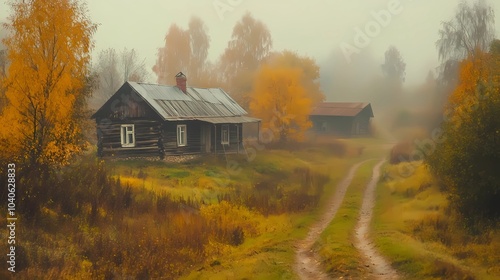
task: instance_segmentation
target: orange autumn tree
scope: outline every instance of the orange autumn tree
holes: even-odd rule
[[[290,140],[301,141],[304,139],[304,133],[311,125],[309,119],[309,115],[312,109],[313,100],[308,94],[302,82],[303,71],[299,68],[272,66],[266,64],[262,66],[256,75],[252,93],[250,95],[250,108],[252,113],[257,117],[262,119],[262,129],[268,129],[272,132],[273,138],[281,142],[286,142]]]
[[[487,53],[477,50],[476,53],[460,63],[459,76],[459,83],[449,97],[449,103],[445,112],[449,118],[451,123],[458,127],[460,126],[471,110],[475,110],[486,97],[478,92],[478,86],[493,86],[498,87],[500,72],[500,64],[498,64],[498,55],[493,52]]]
[[[213,84],[212,74],[210,68],[210,64],[207,60],[210,43],[210,37],[208,33],[208,29],[204,22],[198,17],[192,17],[189,22],[188,29],[184,29],[175,24],[171,25],[164,39],[165,45],[158,49],[156,64],[152,68],[153,72],[157,75],[157,82],[163,84],[171,84],[174,80],[174,76],[180,71],[186,74],[190,84],[204,87]]]
[[[300,68],[302,71],[301,79],[301,83],[304,87],[308,95],[312,100],[314,104],[324,101],[325,97],[323,93],[320,88],[319,77],[320,79],[320,69],[315,60],[309,57],[305,56],[301,56],[294,52],[289,50],[285,50],[277,53],[272,53],[266,60],[268,64],[275,66],[290,68]]]
[[[30,170],[36,173],[43,166],[57,166],[66,164],[72,156],[82,150],[81,129],[75,115],[80,112],[75,104],[83,104],[80,100],[86,81],[93,45],[92,36],[97,26],[86,16],[86,7],[78,1],[68,0],[20,0],[10,2],[12,13],[4,27],[10,31],[9,36],[3,41],[8,50],[8,58],[10,62],[3,84],[6,88],[7,105],[0,117],[3,127],[0,131],[0,156],[11,160],[16,156],[18,163],[26,163]]]

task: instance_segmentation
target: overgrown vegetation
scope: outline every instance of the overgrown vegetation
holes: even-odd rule
[[[440,279],[444,277],[448,279],[497,279],[500,275],[500,267],[497,261],[500,256],[500,243],[498,228],[484,227],[482,231],[472,234],[466,227],[459,214],[450,205],[447,194],[425,166],[421,162],[416,163],[404,162],[397,165],[386,165],[384,180],[379,184],[375,219],[372,224],[374,229],[373,236],[376,244],[384,255],[388,256],[394,267],[405,274],[404,279]],[[417,166],[411,176],[401,176],[400,170],[408,169],[408,165]]]
[[[48,175],[33,205],[24,200],[18,204],[22,209],[23,226],[18,229],[18,238],[24,241],[18,246],[19,258],[16,272],[18,277],[35,279],[45,277],[68,279],[130,277],[140,279],[159,277],[171,279],[179,277],[194,267],[216,267],[221,265],[221,258],[237,247],[244,246],[247,240],[275,234],[276,227],[272,221],[280,221],[294,215],[301,216],[317,208],[323,193],[323,187],[331,175],[323,170],[316,170],[302,159],[308,160],[325,152],[310,153],[305,151],[295,154],[285,151],[266,151],[250,164],[243,158],[233,158],[240,161],[241,172],[227,178],[225,161],[209,157],[185,163],[169,163],[134,160],[103,161],[91,155],[83,156],[70,165]],[[194,195],[198,191],[208,190],[212,196]],[[19,176],[19,186],[30,183]],[[6,192],[2,190],[0,197],[6,200]],[[290,232],[294,228],[287,226],[286,230]]]
[[[497,223],[500,215],[500,177],[497,169],[500,164],[500,54],[500,41],[496,40],[492,46],[490,53],[483,53],[479,51],[460,64],[460,84],[450,96],[449,105],[446,112],[447,118],[443,125],[445,138],[437,145],[434,153],[429,153],[426,160],[432,170],[440,179],[451,195],[450,198],[453,205],[472,229],[481,227],[482,223],[486,222]]]

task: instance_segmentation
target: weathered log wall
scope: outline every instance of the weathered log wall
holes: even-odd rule
[[[131,120],[114,120],[106,119],[105,121],[99,120],[97,122],[98,146],[98,156],[105,156],[126,157],[131,156],[135,157],[148,156],[161,156],[161,136],[160,129],[161,125],[159,121],[139,119]],[[135,142],[135,147],[122,147],[120,134],[121,132],[121,125],[126,124],[134,124]]]
[[[162,130],[162,134],[163,144],[165,155],[192,154],[202,153],[201,126],[205,124],[199,121],[178,121],[170,122],[168,121],[163,123]],[[186,125],[187,139],[187,146],[179,146],[177,139],[177,125]]]

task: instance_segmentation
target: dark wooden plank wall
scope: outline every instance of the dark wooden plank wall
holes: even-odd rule
[[[318,133],[323,134],[331,134],[339,136],[347,136],[366,135],[370,135],[370,115],[366,112],[362,112],[355,117],[337,116],[311,116],[310,118],[313,124],[313,130]],[[325,127],[323,127],[323,123],[325,123]]]
[[[353,134],[360,135],[367,135],[371,134],[370,125],[370,121],[371,115],[369,111],[368,110],[364,110],[357,115],[354,121],[353,128],[353,130],[356,126],[358,129],[358,131],[354,131]],[[357,127],[356,125],[356,123],[358,123]]]
[[[223,124],[216,124],[217,130],[214,138],[214,130],[213,125],[211,125],[212,133],[212,153],[216,150],[217,154],[221,154],[225,152],[228,153],[234,153],[238,152],[238,148],[242,149],[241,148],[242,136],[242,124],[226,124],[229,126],[230,140],[229,146],[228,144],[222,145],[221,142],[221,132]]]
[[[160,122],[156,120],[139,119],[123,120],[115,120],[105,119],[103,120],[97,120],[98,148],[98,155],[106,157],[108,156],[123,157],[134,156],[132,157],[151,156],[160,156],[161,148],[159,144],[160,140]],[[135,147],[122,147],[120,135],[122,124],[134,124],[135,142]]]
[[[165,155],[193,154],[202,153],[201,126],[205,124],[199,121],[165,121],[162,127],[162,132],[163,146]],[[177,141],[177,125],[186,125],[187,133],[187,146],[178,146]]]
[[[352,131],[353,123],[353,117],[338,116],[311,116],[310,118],[313,123],[313,128],[317,133],[332,134],[342,136],[347,136],[351,135]],[[325,126],[322,126],[324,122]]]

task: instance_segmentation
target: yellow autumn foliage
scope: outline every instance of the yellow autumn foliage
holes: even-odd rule
[[[10,32],[10,36],[4,40],[8,53],[9,66],[6,77],[2,82],[6,89],[7,106],[0,115],[0,120],[4,126],[0,133],[2,158],[11,158],[16,155],[20,160],[27,160],[32,164],[66,164],[71,155],[82,150],[82,144],[80,140],[81,129],[74,117],[76,100],[80,97],[88,70],[93,42],[91,38],[97,27],[86,15],[86,7],[77,1],[61,0],[33,0],[31,1],[14,1],[10,2],[12,14],[5,26]]]
[[[312,109],[313,100],[306,90],[303,84],[302,80],[303,71],[299,68],[263,65],[256,76],[253,89],[251,96],[250,108],[254,116],[262,119],[262,129],[269,129],[272,133],[272,139],[284,142],[291,140],[300,141],[304,140],[305,131],[312,126],[309,120],[309,115]]]
[[[479,85],[496,87],[497,91],[500,83],[500,65],[498,55],[477,51],[474,55],[465,60],[460,63],[459,74],[459,78],[460,82],[452,93],[449,98],[449,102],[446,113],[450,118],[451,123],[459,127],[470,112],[478,107],[479,103],[493,97],[490,93],[479,93]]]
[[[239,205],[235,205],[226,201],[222,201],[218,204],[204,205],[201,206],[200,211],[201,216],[205,218],[209,224],[214,224],[223,229],[233,229],[241,227],[246,236],[257,236],[259,233],[259,219],[263,219],[261,214],[251,211],[246,207]]]

